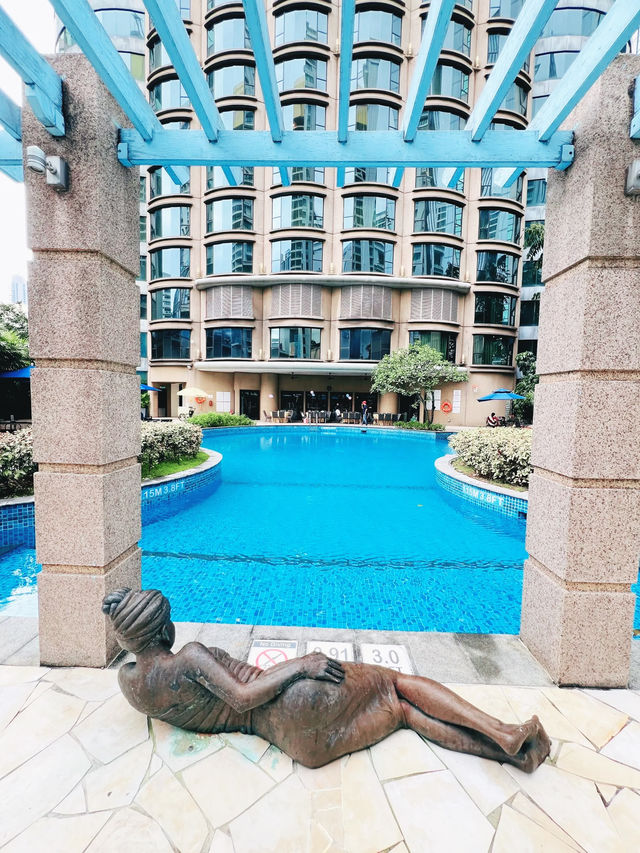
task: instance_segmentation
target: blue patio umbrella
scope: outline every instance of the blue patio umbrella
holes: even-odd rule
[[[145,384],[141,384],[140,387],[141,391],[149,391],[160,392],[161,389],[156,388],[152,386]]]
[[[483,401],[504,400],[520,400],[527,399],[523,396],[517,394],[506,389],[502,388],[503,389],[498,389],[490,394],[477,399],[481,402]]]
[[[23,368],[8,371],[0,372],[0,378],[30,378],[32,367],[28,366]]]

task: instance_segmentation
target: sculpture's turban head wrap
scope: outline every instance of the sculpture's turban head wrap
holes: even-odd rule
[[[164,627],[168,624],[170,617],[170,602],[157,590],[146,590],[135,592],[128,588],[121,588],[107,595],[103,600],[102,611],[111,618],[117,639],[121,647],[135,654],[142,652],[151,642],[158,639]]]

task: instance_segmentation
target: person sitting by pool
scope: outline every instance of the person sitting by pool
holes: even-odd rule
[[[486,427],[499,427],[499,420],[494,412],[492,412],[491,415],[486,418]]]
[[[512,764],[528,773],[534,771],[550,753],[550,740],[536,716],[521,724],[507,724],[481,711],[439,683],[423,677],[407,675],[376,665],[338,662],[318,652],[278,664],[265,671],[234,658],[219,648],[208,648],[197,642],[190,642],[174,655],[171,650],[175,637],[169,602],[157,589],[135,592],[123,587],[105,596],[101,610],[110,617],[119,645],[136,655],[136,661],[121,666],[118,675],[120,686],[128,702],[141,713],[199,733],[238,732],[260,735],[306,767],[319,767],[346,754],[370,746],[399,729],[408,728],[446,748]]]

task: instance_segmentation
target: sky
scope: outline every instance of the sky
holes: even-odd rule
[[[0,172],[0,302],[10,301],[10,285],[13,275],[17,274],[27,278],[27,266],[28,254],[26,239],[24,188]],[[35,48],[42,54],[53,53],[55,39],[54,12],[48,0],[0,0],[0,7],[9,15]],[[22,104],[21,79],[0,57],[0,89],[17,103]]]

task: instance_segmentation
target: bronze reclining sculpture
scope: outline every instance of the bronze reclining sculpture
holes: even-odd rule
[[[400,728],[408,728],[443,747],[511,764],[530,773],[549,755],[550,741],[536,715],[522,725],[505,723],[486,714],[432,679],[402,674],[380,666],[335,661],[318,652],[276,665],[265,671],[228,655],[225,651],[192,641],[175,654],[170,651],[176,636],[168,601],[158,590],[119,589],[105,596],[102,609],[111,618],[120,646],[136,655],[136,662],[121,666],[118,679],[125,698],[140,712],[188,730],[204,733],[241,732],[260,735],[306,767],[319,767],[350,752],[369,747]]]

